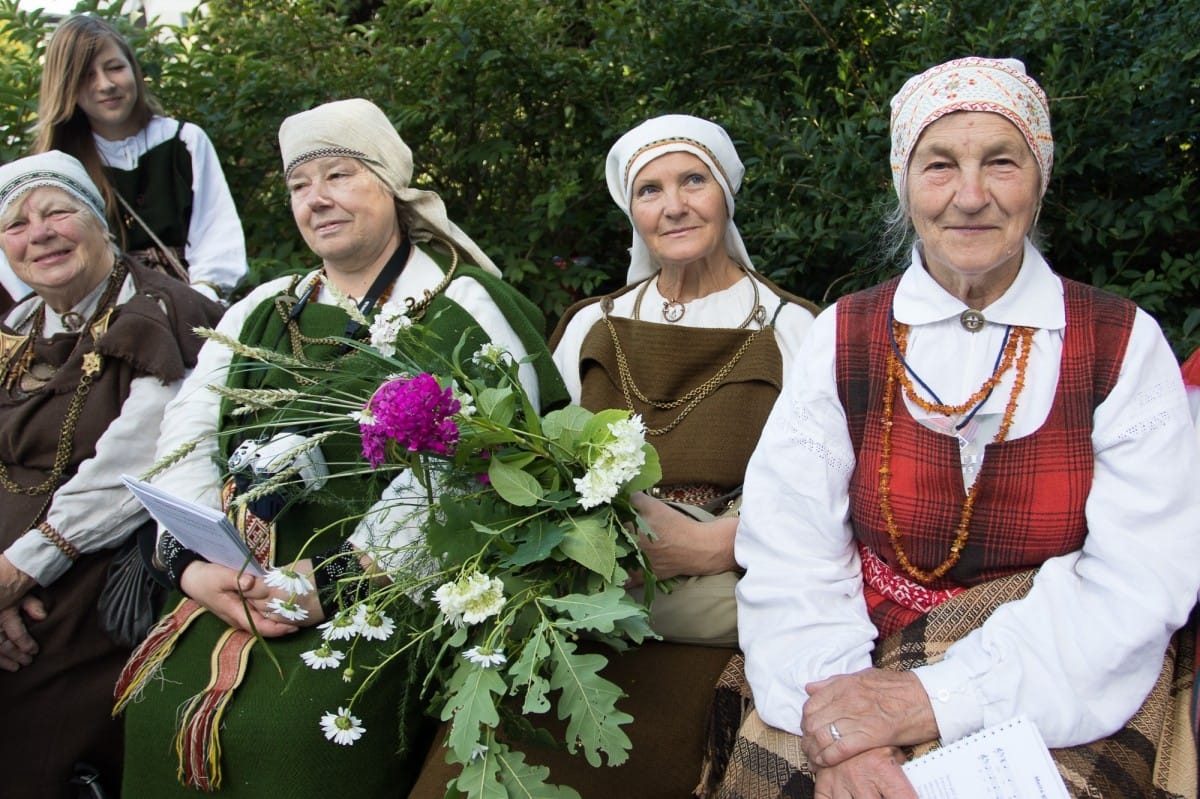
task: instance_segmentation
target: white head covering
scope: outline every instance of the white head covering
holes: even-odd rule
[[[912,150],[925,128],[941,117],[956,111],[980,111],[1000,114],[1014,124],[1025,139],[1040,168],[1041,196],[1046,192],[1053,163],[1053,143],[1047,98],[1040,86],[1027,75],[1024,64],[1020,60],[967,57],[943,63],[909,79],[891,102],[891,167],[896,190],[903,203],[908,166]]]
[[[18,159],[0,167],[0,217],[6,212],[12,204],[34,189],[49,186],[65,191],[80,201],[97,216],[106,231],[108,231],[108,225],[105,215],[105,205],[100,192],[80,162],[71,156],[56,150],[46,152]]]
[[[472,239],[448,218],[444,203],[435,192],[410,188],[413,166],[412,153],[381,109],[366,99],[356,98],[327,103],[286,118],[280,126],[279,135],[285,178],[300,164],[322,157],[350,157],[360,160],[381,180],[412,215],[412,223],[408,232],[414,241],[426,241],[434,236],[451,241],[474,264],[497,276],[501,276],[500,271]]]
[[[754,268],[739,232],[733,220],[735,192],[740,188],[744,167],[729,136],[721,126],[703,119],[686,115],[665,115],[648,120],[624,134],[610,149],[606,165],[606,180],[612,198],[633,222],[630,208],[632,187],[637,175],[644,166],[659,156],[674,152],[688,152],[701,159],[722,187],[729,217],[725,232],[725,248],[733,259],[747,268]],[[658,270],[650,258],[649,248],[634,227],[627,284],[631,284],[651,276]]]

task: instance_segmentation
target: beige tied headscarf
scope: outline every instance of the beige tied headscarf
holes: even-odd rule
[[[105,212],[105,205],[100,192],[81,163],[76,158],[55,149],[42,153],[18,159],[0,167],[0,217],[15,202],[27,193],[37,188],[49,186],[65,191],[80,201],[98,217],[105,231],[109,230]]]
[[[909,79],[891,101],[891,166],[896,191],[903,204],[909,162],[912,151],[925,128],[945,115],[958,111],[979,111],[1000,114],[1016,126],[1026,141],[1040,168],[1041,196],[1046,192],[1053,163],[1053,142],[1047,97],[1037,82],[1027,75],[1024,64],[1020,60],[967,57],[943,63]]]
[[[471,238],[448,218],[444,203],[436,192],[410,188],[413,166],[412,154],[382,110],[368,100],[355,98],[331,102],[286,118],[279,128],[279,140],[286,179],[297,166],[314,159],[326,157],[351,157],[362,161],[409,211],[412,221],[408,234],[414,242],[423,242],[435,237],[450,241],[470,262],[499,277],[502,273]]]
[[[673,152],[688,152],[698,157],[709,169],[722,188],[725,196],[728,218],[724,239],[726,250],[735,261],[749,269],[754,268],[741,236],[733,220],[734,196],[740,187],[744,171],[744,167],[728,134],[721,126],[707,120],[687,115],[664,115],[646,121],[624,134],[610,149],[606,164],[606,180],[612,198],[633,222],[630,208],[633,182],[642,168],[657,157]],[[634,227],[627,284],[632,284],[653,275],[659,269],[652,261],[648,246]]]

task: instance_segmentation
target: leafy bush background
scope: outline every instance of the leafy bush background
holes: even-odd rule
[[[877,247],[878,222],[892,192],[887,162],[887,102],[908,76],[943,59],[970,54],[1019,57],[1049,93],[1057,148],[1055,171],[1040,220],[1049,259],[1060,272],[1133,298],[1160,320],[1180,356],[1200,345],[1200,225],[1196,210],[1200,119],[1200,0],[1073,0],[910,2],[871,0],[395,0],[355,2],[209,0],[205,14],[161,37],[156,25],[129,29],[156,91],[170,113],[197,122],[213,137],[243,217],[256,280],[313,263],[290,219],[281,179],[276,133],[283,117],[323,101],[365,95],[387,111],[415,152],[418,184],[442,192],[454,218],[486,247],[511,280],[543,307],[551,324],[572,299],[623,282],[629,224],[606,195],[602,162],[610,144],[628,127],[658,113],[685,112],[713,118],[729,129],[748,168],[736,218],[760,269],[782,285],[822,303],[877,281],[897,268]],[[16,158],[29,144],[46,20],[0,0],[0,159]]]

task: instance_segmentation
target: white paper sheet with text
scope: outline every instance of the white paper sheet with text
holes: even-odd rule
[[[1071,799],[1037,727],[1023,716],[981,731],[905,763],[903,768],[921,799]]]
[[[228,517],[221,511],[192,502],[171,494],[147,482],[128,475],[122,475],[122,480],[160,525],[171,532],[182,545],[196,552],[209,561],[237,570],[244,568],[247,572],[261,576],[266,573],[251,556],[249,549]]]

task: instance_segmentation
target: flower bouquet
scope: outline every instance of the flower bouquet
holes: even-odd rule
[[[598,642],[619,650],[653,636],[645,608],[623,589],[632,570],[645,570],[649,597],[655,585],[637,546],[637,518],[628,497],[660,480],[659,463],[639,417],[617,409],[594,414],[576,405],[540,413],[518,379],[520,364],[499,347],[470,345],[472,330],[457,341],[441,341],[433,331],[385,308],[374,321],[370,345],[350,342],[373,367],[324,381],[311,395],[279,398],[221,388],[227,399],[250,409],[279,400],[310,404],[318,440],[337,427],[361,436],[362,472],[372,471],[389,483],[380,502],[362,512],[372,532],[367,552],[378,571],[343,576],[341,609],[321,626],[323,644],[302,656],[307,665],[346,679],[358,668],[369,674],[341,703],[317,720],[331,744],[351,745],[369,733],[354,712],[356,702],[370,702],[370,674],[392,659],[428,655],[428,675],[419,687],[429,712],[448,725],[446,761],[462,765],[454,787],[467,797],[576,796],[572,789],[548,784],[549,769],[525,763],[520,743],[544,735],[536,720],[550,714],[565,725],[565,746],[594,765],[624,763],[631,744],[622,727],[633,719],[615,706],[623,691],[601,674],[608,659],[580,641]],[[278,603],[281,614],[296,608],[295,596],[314,589],[308,580],[285,566],[269,578],[294,596]],[[389,376],[382,380],[362,380],[363,373]]]

